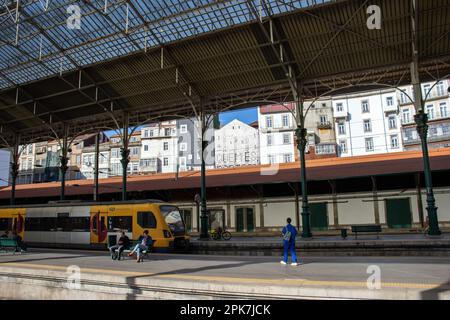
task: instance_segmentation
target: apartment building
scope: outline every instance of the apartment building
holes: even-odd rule
[[[259,139],[260,149],[260,161],[263,165],[267,164],[284,163],[294,162],[295,160],[294,132],[296,127],[294,113],[296,108],[292,102],[284,105],[277,105],[263,106],[258,108]]]
[[[87,146],[82,149],[82,157],[81,176],[85,179],[94,179],[95,171],[96,148],[95,144]],[[99,144],[98,165],[98,175],[100,179],[104,178],[108,178],[110,175],[110,145],[109,141],[107,141]]]
[[[197,119],[181,119],[177,121],[178,153],[179,171],[184,171],[201,170],[201,149],[202,151],[200,125]],[[215,128],[220,128],[216,117],[208,123],[208,127],[205,133],[205,140],[209,142],[205,154],[205,164],[207,169],[211,169],[215,167],[215,150],[216,148],[214,139],[215,135]]]
[[[10,173],[10,166],[11,156],[9,151],[7,150],[0,150],[0,187],[3,187],[8,185]]]
[[[177,172],[178,168],[178,159],[177,154],[178,150],[177,121],[173,120],[149,125],[142,128],[140,136],[142,142],[141,144],[140,173],[155,173],[160,172],[162,173]]]
[[[358,156],[383,153],[399,152],[403,150],[403,146],[401,136],[401,124],[399,116],[399,109],[395,90],[381,90],[341,96],[337,96],[332,98],[334,114],[336,137],[339,148],[339,156],[343,157]]]
[[[258,130],[236,119],[221,128],[215,131],[215,160],[216,168],[236,167],[240,166],[255,165],[259,165],[259,134]]]
[[[429,121],[428,142],[430,148],[443,148],[450,147],[450,95],[448,89],[450,86],[450,80],[446,80],[436,83],[426,83],[422,85],[422,93],[425,100],[425,111],[428,115]],[[421,150],[421,142],[417,132],[414,116],[416,112],[413,102],[410,100],[414,98],[413,90],[411,86],[402,88],[403,92],[399,90],[397,95],[400,106],[400,112],[401,118],[403,143],[406,150]]]
[[[306,150],[306,158],[309,159],[328,158],[337,157],[338,147],[337,149],[335,127],[333,120],[333,108],[331,99],[324,99],[312,102],[305,102],[305,128],[307,128],[308,140],[308,144]],[[297,144],[295,141],[295,147]]]
[[[138,174],[140,169],[139,170],[139,165],[141,157],[141,149],[142,145],[141,138],[141,131],[136,130],[131,136],[129,140],[129,151],[130,149],[129,158],[130,161],[127,168],[127,173],[131,175],[132,174]],[[109,176],[122,176],[122,162],[121,164],[122,156],[121,152],[122,146],[122,137],[119,135],[112,135],[110,138],[110,165]]]

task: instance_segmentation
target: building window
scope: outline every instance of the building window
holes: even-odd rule
[[[444,84],[442,81],[440,82],[436,85],[437,95],[441,97],[446,95],[445,92]]]
[[[268,146],[272,146],[273,144],[273,139],[272,135],[268,135],[267,138],[267,144]]]
[[[440,104],[440,111],[441,117],[448,117],[447,103],[445,102],[441,103]]]
[[[433,97],[431,90],[431,85],[429,84],[427,84],[423,86],[423,99],[425,100],[429,99]]]
[[[153,137],[154,135],[154,131],[153,130],[149,130],[149,137]]]
[[[266,117],[266,127],[268,128],[272,128],[273,125],[272,118],[273,117],[270,116]]]
[[[288,163],[292,162],[292,155],[290,154],[284,154],[284,163]]]
[[[180,151],[187,151],[187,143],[180,143]]]
[[[369,105],[369,101],[367,100],[363,100],[362,103],[362,113],[369,113],[370,111]]]
[[[179,158],[180,160],[180,166],[181,168],[185,168],[186,166],[186,157],[181,157]]]
[[[283,143],[286,144],[290,144],[291,140],[290,138],[290,134],[286,133],[284,134],[283,135]]]
[[[144,145],[144,151],[148,151],[149,150],[149,146],[148,145]]]
[[[171,132],[170,128],[165,128],[164,131],[164,135],[166,136],[170,136],[170,132]]]
[[[396,129],[397,127],[397,119],[395,115],[390,115],[389,118],[389,129]]]
[[[133,147],[132,150],[132,155],[139,155],[139,148],[137,147]]]
[[[344,111],[343,104],[344,103],[337,103],[336,107],[337,111],[338,112],[342,112]]]
[[[387,97],[387,106],[393,106],[394,104],[394,98],[392,97]]]
[[[403,109],[402,114],[402,120],[403,124],[407,124],[411,122],[411,114],[410,109]]]
[[[367,132],[372,132],[372,128],[371,121],[370,119],[368,120],[364,120],[364,132],[369,133]]]
[[[289,119],[288,115],[283,115],[282,119],[283,127],[289,127]]]
[[[167,158],[163,158],[163,164],[165,167],[169,165],[169,159]]]
[[[400,101],[402,104],[406,104],[408,101],[407,95],[402,91],[400,94]]]
[[[169,145],[168,142],[164,142],[163,145],[163,150],[166,151],[169,149]]]
[[[345,122],[341,121],[340,123],[339,121],[338,127],[338,131],[339,135],[345,135],[346,133],[345,126]]]
[[[428,105],[427,108],[428,119],[431,120],[433,120],[435,117],[435,113],[434,106],[432,105]]]
[[[181,125],[180,128],[180,133],[185,134],[183,133],[187,133],[187,125]]]
[[[321,115],[320,118],[320,123],[321,125],[325,125],[328,124],[328,117],[325,115]]]
[[[398,135],[391,135],[391,148],[395,149],[399,148],[399,142]]]
[[[274,155],[270,155],[268,156],[269,164],[275,164],[276,162],[276,156]]]
[[[322,145],[317,145],[316,148],[316,154],[320,155],[324,155],[335,154],[336,152],[335,146],[331,144],[326,144]]]
[[[374,151],[374,145],[373,138],[366,138],[365,140],[366,152],[369,152]]]
[[[341,154],[346,154],[348,152],[347,145],[347,140],[340,140],[339,145]]]

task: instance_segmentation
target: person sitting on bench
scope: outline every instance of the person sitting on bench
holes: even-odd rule
[[[120,260],[123,251],[130,248],[130,240],[126,234],[124,233],[126,232],[122,232],[117,244],[115,245],[110,247],[111,256],[113,260]],[[116,252],[117,249],[117,254]]]
[[[20,235],[18,235],[16,231],[13,231],[12,234],[12,239],[16,241],[17,243],[17,245],[16,252],[22,251],[20,252],[27,251],[27,249]]]
[[[139,264],[140,260],[140,256],[142,251],[146,251],[150,248],[149,247],[151,244],[152,239],[150,238],[148,230],[146,230],[142,233],[144,234],[139,238],[138,243],[134,248],[129,254],[129,256],[132,256],[136,251],[137,255],[137,261]]]
[[[10,235],[10,234],[9,230],[7,230],[4,232],[5,233],[1,235],[0,238],[11,238]]]

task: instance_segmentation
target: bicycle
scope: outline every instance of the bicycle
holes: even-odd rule
[[[218,240],[217,241],[222,239],[227,241],[231,239],[232,237],[231,233],[225,229],[222,231],[219,227],[219,231],[215,230],[212,230],[211,232],[211,236],[214,240]]]

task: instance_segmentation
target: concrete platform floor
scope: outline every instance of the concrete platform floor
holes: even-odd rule
[[[450,299],[450,258],[445,257],[302,257],[302,265],[297,267],[280,265],[278,257],[243,257],[173,254],[151,254],[150,259],[138,264],[135,260],[112,261],[107,252],[63,250],[55,249],[31,249],[28,253],[20,255],[0,254],[0,275],[4,281],[13,276],[15,270],[30,270],[37,273],[47,271],[65,272],[67,267],[75,265],[81,267],[81,277],[88,275],[99,277],[106,276],[118,276],[127,278],[126,284],[136,283],[133,279],[145,280],[149,283],[162,279],[170,281],[163,285],[169,287],[174,284],[184,283],[184,287],[195,291],[195,286],[201,284],[231,285],[230,296],[234,292],[244,297],[253,298],[258,297],[255,287],[274,287],[265,298],[287,298],[277,293],[276,287],[282,291],[287,288],[307,290],[286,296],[289,298],[344,298],[409,299]],[[370,275],[368,271],[368,266],[375,266],[373,270],[379,268],[381,279],[381,290],[371,290],[367,289],[367,281]],[[221,290],[217,287],[213,290]]]

